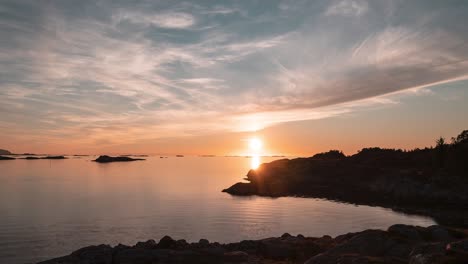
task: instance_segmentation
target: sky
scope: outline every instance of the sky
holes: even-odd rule
[[[202,154],[233,155],[246,153],[248,138],[255,137],[262,139],[265,154],[309,155],[330,149],[339,149],[350,155],[363,147],[376,146],[408,149],[433,145],[438,136],[449,138],[468,128],[468,15],[468,1],[392,0],[260,1],[207,1],[39,0],[35,1],[0,0],[0,147],[18,153],[26,152],[78,154],[133,153]]]

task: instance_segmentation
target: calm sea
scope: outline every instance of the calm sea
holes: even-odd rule
[[[220,242],[232,242],[247,239],[257,239],[289,233],[310,236],[334,235],[371,228],[384,229],[395,223],[401,223],[425,226],[435,224],[432,219],[419,216],[401,214],[380,207],[358,206],[317,199],[295,198],[235,197],[220,191],[242,179],[254,161],[241,157],[190,157],[162,159],[158,157],[148,157],[146,161],[123,163],[100,164],[89,161],[95,157],[82,157],[63,160],[24,160],[0,161],[0,263],[32,263],[67,254],[81,247],[93,244],[131,244],[150,239],[158,240],[165,235],[190,241],[197,241],[202,238]],[[268,162],[274,158],[262,158],[261,162]]]

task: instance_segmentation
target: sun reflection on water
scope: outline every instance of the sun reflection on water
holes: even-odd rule
[[[260,166],[261,158],[260,160],[260,155],[255,155],[251,156],[251,169],[256,169]]]

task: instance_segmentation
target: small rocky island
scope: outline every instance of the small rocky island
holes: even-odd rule
[[[92,160],[99,163],[122,162],[137,161],[145,160],[146,159],[138,158],[133,158],[125,156],[120,156],[114,157],[105,155],[100,155],[96,160]]]
[[[437,263],[468,263],[468,234],[466,230],[459,230],[447,228],[440,226],[421,227],[405,225],[392,225],[387,231],[379,230],[366,230],[361,232],[344,234],[333,238],[329,236],[317,237],[305,237],[301,235],[293,236],[287,233],[279,237],[269,238],[258,240],[245,240],[237,243],[221,244],[216,242],[212,243],[205,239],[201,239],[198,243],[189,243],[184,240],[175,240],[168,236],[163,237],[158,243],[153,240],[138,242],[135,246],[118,245],[114,247],[107,245],[89,246],[78,250],[66,256],[42,262],[39,264],[82,264],[86,263],[107,264],[141,264],[172,263],[202,264],[233,263],[256,263],[283,264],[304,263],[308,264],[363,263],[412,263],[416,264]]]
[[[435,217],[437,221],[441,220],[444,224],[468,226],[468,211],[466,207],[468,203],[468,130],[465,130],[449,144],[442,138],[438,140],[436,147],[407,151],[396,149],[366,148],[351,156],[346,156],[340,151],[334,150],[307,158],[283,159],[263,164],[257,169],[248,171],[246,179],[249,182],[240,182],[222,191],[234,195],[256,195],[277,197],[282,196],[298,196],[324,198],[359,204],[376,205],[394,208],[398,208],[403,211],[416,212]],[[448,217],[446,210],[456,212]]]
[[[0,155],[11,155],[13,154],[9,151],[4,149],[0,149]]]
[[[40,159],[68,159],[64,156],[45,156],[47,157],[43,157]]]
[[[63,159],[67,159],[67,157],[63,156],[47,156],[43,157],[31,156],[25,156],[27,157],[20,158],[18,159],[33,160],[40,160],[45,159],[54,160]]]

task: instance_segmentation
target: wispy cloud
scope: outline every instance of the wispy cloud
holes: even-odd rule
[[[119,22],[128,21],[134,23],[147,25],[151,25],[163,28],[183,29],[191,27],[196,23],[195,18],[191,14],[179,12],[154,13],[140,12],[134,12],[136,11],[129,12],[122,10],[113,16],[117,23]]]
[[[364,0],[339,0],[341,1],[336,1],[333,5],[329,6],[325,14],[328,15],[334,15],[355,16],[360,16],[365,14],[368,10],[368,3]]]
[[[222,5],[198,5],[178,2],[166,3],[117,4],[110,1],[74,3],[70,1],[45,5],[23,2],[17,5],[9,1],[1,2],[0,32],[4,37],[0,43],[0,101],[2,112],[1,124],[9,133],[34,134],[36,139],[70,138],[84,144],[118,144],[126,133],[133,135],[125,142],[131,144],[134,140],[208,133],[214,131],[242,131],[259,129],[283,122],[323,118],[349,113],[361,107],[396,104],[397,100],[381,97],[385,95],[465,78],[468,74],[468,36],[464,27],[466,6],[445,5],[443,9],[428,8],[425,2],[403,3],[392,1],[392,9],[388,8],[388,1],[345,0],[316,2],[283,2],[267,7],[251,3],[227,2]],[[395,9],[405,9],[400,15]]]

